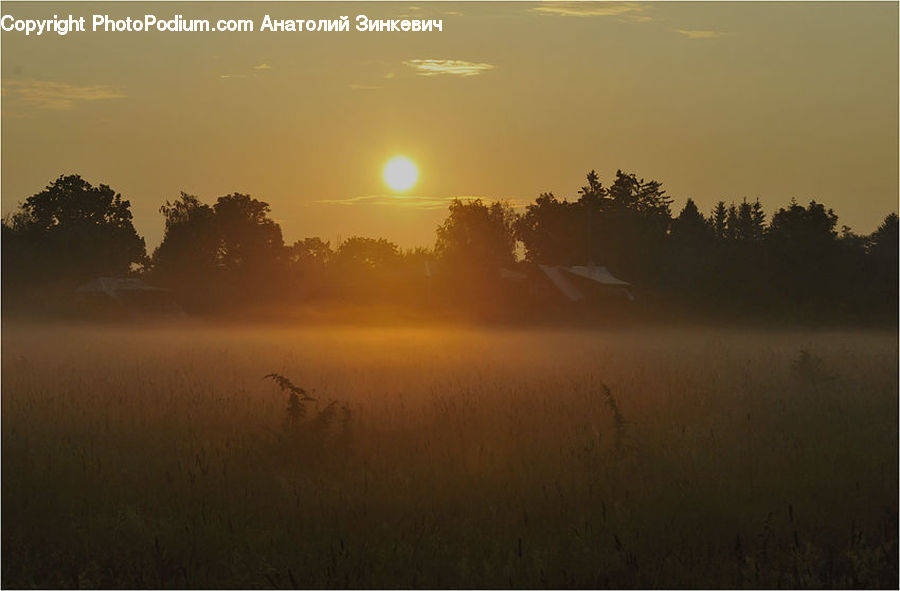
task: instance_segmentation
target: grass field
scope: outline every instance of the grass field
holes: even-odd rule
[[[6,322],[2,337],[2,586],[16,587],[893,587],[898,584],[898,345],[896,332],[812,332],[691,329],[591,331],[439,329],[99,328],[16,325]],[[286,430],[287,395],[263,376],[274,371],[315,392],[303,425]],[[332,399],[350,411],[316,416]]]

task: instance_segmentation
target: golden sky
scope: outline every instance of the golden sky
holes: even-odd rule
[[[6,213],[61,174],[78,173],[94,184],[107,183],[131,201],[137,229],[153,248],[161,238],[164,223],[157,208],[183,190],[210,202],[229,192],[245,192],[270,203],[287,242],[314,235],[333,241],[356,234],[390,239],[405,247],[433,244],[435,226],[445,217],[447,200],[459,196],[509,199],[520,205],[546,191],[572,197],[590,168],[608,182],[619,168],[661,181],[675,199],[674,212],[691,196],[705,213],[719,200],[761,199],[769,214],[793,198],[826,202],[855,231],[869,233],[898,203],[898,5],[894,3],[332,3],[116,3],[2,3],[2,13],[21,18],[78,17],[102,14],[118,17],[250,18],[258,28],[263,17],[308,19],[350,17],[350,32],[159,33],[93,32],[31,36],[2,32],[2,211]],[[361,32],[354,30],[355,15],[443,19],[443,32]],[[419,182],[399,199],[382,182],[381,167],[394,155],[405,155],[419,165]]]

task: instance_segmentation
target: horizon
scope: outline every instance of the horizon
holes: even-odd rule
[[[157,209],[184,190],[211,204],[220,196],[240,191],[268,203],[288,243],[313,235],[332,242],[355,235],[387,238],[404,248],[434,245],[434,232],[453,197],[508,201],[520,208],[546,191],[571,201],[591,169],[608,185],[618,169],[661,182],[673,201],[674,216],[690,197],[705,215],[717,201],[761,200],[768,218],[791,201],[824,203],[858,234],[870,234],[898,204],[897,3],[846,4],[612,3],[574,5],[533,3],[386,3],[330,6],[314,3],[168,5],[164,3],[45,5],[17,2],[6,5],[17,19],[109,14],[114,17],[181,14],[186,18],[252,18],[258,28],[263,17],[351,18],[350,33],[221,33],[197,38],[194,34],[88,32],[39,36],[3,32],[2,211],[4,215],[61,175],[78,174],[94,185],[107,184],[131,202],[136,227],[151,251],[162,239],[163,219]],[[361,33],[352,29],[354,15],[443,19],[442,33]],[[383,182],[381,169],[394,156],[407,156],[418,168],[418,182],[406,191],[394,191]]]

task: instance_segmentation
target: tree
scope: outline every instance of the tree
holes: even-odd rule
[[[509,303],[500,280],[500,269],[515,264],[515,229],[517,216],[507,203],[497,202],[487,205],[479,199],[468,201],[456,199],[450,204],[448,218],[437,228],[437,237],[434,251],[440,265],[441,273],[438,279],[439,293],[446,295],[452,294],[449,302],[455,306],[461,306],[478,313],[494,313],[503,310]]]
[[[733,201],[728,207],[725,228],[725,237],[731,241],[738,239],[739,235],[739,231],[738,227],[739,223],[738,218],[738,210]]]
[[[524,214],[517,219],[515,226],[515,237],[523,243],[525,250],[525,259],[529,262],[545,264],[557,264],[570,265],[580,262],[586,249],[582,239],[584,232],[578,232],[579,219],[575,204],[557,198],[551,193],[542,193],[534,203],[528,205]]]
[[[318,237],[308,237],[296,241],[287,249],[287,253],[291,290],[299,297],[324,296],[323,289],[329,285],[329,266],[334,259],[335,253],[328,242]]]
[[[713,242],[713,231],[693,200],[689,198],[677,218],[673,220],[669,240],[668,257],[669,263],[666,267],[666,272],[672,285],[678,289],[694,297],[709,284],[712,266],[710,258]]]
[[[581,187],[578,192],[581,197],[579,199],[582,203],[594,205],[602,208],[602,204],[609,194],[607,189],[602,184],[596,171],[592,169],[586,176],[587,185]]]
[[[195,196],[181,192],[180,197],[172,202],[167,201],[159,210],[165,217],[165,232],[163,240],[153,255],[154,268],[160,273],[168,275],[177,275],[182,279],[199,273],[205,275],[217,268],[220,240],[213,208],[203,203]]]
[[[626,174],[618,169],[615,181],[608,191],[608,195],[616,206],[638,213],[647,219],[656,221],[664,230],[670,219],[670,205],[672,200],[666,194],[660,182],[652,180],[646,182],[642,179],[638,179],[634,173]]]
[[[420,276],[423,274],[428,278],[434,271],[434,262],[436,258],[432,249],[425,247],[417,247],[405,250],[402,254],[402,265],[407,272],[413,275]]]
[[[729,222],[733,225],[730,232],[734,240],[743,241],[758,242],[763,238],[765,231],[765,216],[761,204],[758,199],[753,203],[749,203],[745,197],[740,205],[735,209],[734,203],[729,211]]]
[[[162,241],[153,254],[151,274],[156,282],[169,287],[179,294],[182,305],[192,311],[201,311],[221,299],[218,259],[220,244],[220,236],[213,208],[203,203],[195,196],[182,192],[178,198],[172,202],[167,201],[159,210],[165,218],[165,233]]]
[[[242,269],[252,273],[279,265],[284,259],[284,246],[280,226],[268,217],[270,210],[269,204],[252,198],[248,195],[237,193],[219,197],[213,208],[220,239],[218,255],[218,264],[225,269]]]
[[[710,236],[709,227],[704,217],[692,199],[688,198],[682,210],[677,218],[673,220],[671,232],[672,237],[677,240],[690,243],[696,243],[701,241]]]
[[[715,238],[719,240],[724,240],[727,236],[728,211],[724,201],[718,201],[709,218],[708,222],[713,231]]]
[[[401,256],[399,246],[383,238],[376,239],[358,236],[354,236],[347,239],[339,245],[334,257],[334,265],[341,273],[355,275],[371,275],[377,272],[383,272],[393,269],[399,261]]]
[[[603,186],[596,171],[592,170],[586,175],[587,183],[578,191],[580,198],[573,203],[558,199],[551,193],[542,194],[535,203],[528,206],[516,225],[516,236],[524,243],[527,261],[531,262],[568,265],[602,264],[631,277],[640,276],[645,280],[657,280],[663,261],[662,251],[671,220],[670,199],[658,181],[640,179],[635,175],[617,171],[614,183],[608,188]]]
[[[767,244],[769,251],[768,266],[773,272],[772,282],[779,291],[778,299],[796,312],[800,311],[804,313],[816,311],[829,300],[846,280],[834,271],[833,264],[839,247],[836,230],[837,216],[831,209],[826,209],[823,205],[812,200],[806,208],[792,201],[788,208],[781,208],[774,215],[768,230]]]
[[[601,263],[628,277],[637,278],[645,283],[658,282],[664,263],[663,249],[671,221],[670,199],[658,181],[639,179],[635,174],[618,171],[614,183],[606,190],[607,198],[592,206],[583,195],[579,203],[585,210],[585,217],[588,221],[588,250],[585,263]]]
[[[435,253],[449,269],[460,272],[464,269],[476,269],[480,271],[495,274],[498,267],[515,263],[515,225],[517,216],[508,203],[496,202],[486,205],[479,199],[468,201],[454,199],[449,208],[449,215],[437,230]]]
[[[750,227],[752,228],[751,239],[755,240],[759,240],[764,237],[766,229],[766,216],[761,203],[758,197],[751,206],[750,219],[751,217]]]
[[[884,219],[877,229],[871,234],[869,241],[869,253],[874,257],[881,259],[888,259],[896,261],[898,257],[898,215],[895,213],[889,213]],[[893,265],[895,272],[897,265]]]
[[[310,237],[302,240],[295,241],[290,248],[289,257],[292,263],[304,269],[321,269],[328,265],[335,253],[330,246],[330,242],[323,241],[320,237]]]
[[[166,217],[166,233],[153,258],[153,273],[161,283],[174,289],[188,308],[200,311],[225,305],[284,296],[288,287],[287,258],[280,227],[269,216],[269,205],[247,195],[236,193],[220,197],[212,207],[203,203],[196,197],[182,192],[179,198],[162,206],[159,211]]]
[[[402,261],[399,246],[383,238],[376,239],[358,236],[352,236],[341,243],[336,250],[329,267],[328,275],[332,280],[332,286],[340,294],[353,300],[362,300],[369,303],[380,300],[390,299],[393,294],[389,288],[397,278],[397,271]]]
[[[726,284],[720,284],[718,288],[728,293],[730,301],[745,309],[760,309],[766,305],[770,290],[770,283],[764,260],[765,214],[759,201],[751,203],[745,198],[737,206],[733,201],[728,209],[726,224],[727,241],[719,244],[719,280],[725,280]]]
[[[19,209],[4,221],[4,279],[12,279],[14,283],[81,282],[100,275],[119,275],[129,273],[132,265],[144,263],[146,257],[144,240],[138,235],[133,225],[129,201],[104,184],[95,187],[77,175],[61,176],[42,191],[26,199]]]
[[[878,295],[879,303],[885,307],[889,306],[892,314],[896,314],[897,293],[898,287],[898,244],[898,217],[896,213],[892,213],[885,217],[880,226],[869,237],[868,253],[872,263],[874,290]]]
[[[833,243],[838,234],[835,229],[837,222],[837,215],[830,209],[826,210],[824,205],[811,201],[806,209],[793,200],[787,209],[783,208],[779,209],[773,217],[769,230],[770,238],[780,245],[789,245],[795,247],[802,247],[808,251],[820,251]]]

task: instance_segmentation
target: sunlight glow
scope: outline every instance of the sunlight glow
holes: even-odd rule
[[[392,190],[399,191],[405,191],[412,187],[417,181],[419,174],[416,165],[408,158],[401,156],[397,156],[388,161],[383,170],[383,177],[385,182]]]

